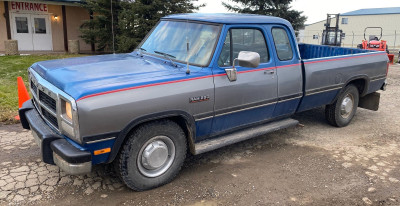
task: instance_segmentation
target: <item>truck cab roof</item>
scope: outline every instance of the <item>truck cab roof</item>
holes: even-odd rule
[[[165,20],[184,20],[197,21],[214,23],[227,24],[261,24],[270,23],[281,24],[285,25],[289,28],[292,28],[291,24],[287,20],[277,17],[261,15],[251,14],[226,13],[206,14],[202,13],[188,13],[184,14],[177,14],[169,15],[160,19]]]

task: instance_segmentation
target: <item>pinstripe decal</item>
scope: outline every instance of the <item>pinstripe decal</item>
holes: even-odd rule
[[[322,60],[318,60],[314,61],[304,62],[304,64],[309,64],[325,62],[335,61],[349,59],[359,58],[373,56],[386,55],[386,53],[379,53],[375,54],[370,54],[357,56],[347,57],[331,59]]]
[[[77,100],[78,101],[92,97],[124,91],[137,89],[156,86],[169,84],[183,82],[202,79],[221,76],[227,76],[225,75],[227,74],[223,73],[221,74],[209,75],[191,78],[175,80],[171,81],[162,82],[143,85],[136,86],[107,91],[88,95],[82,97]],[[377,54],[370,54],[357,56],[340,58],[331,59],[325,60],[321,60],[306,62],[303,63],[305,64],[309,64],[325,62],[349,59],[359,58],[371,56],[386,55],[386,53],[379,53]],[[301,63],[296,63],[298,64],[295,64],[279,66],[264,68],[255,69],[242,71],[238,71],[238,74],[253,72],[267,70],[282,68],[297,66],[301,65]]]
[[[155,83],[130,87],[119,89],[108,91],[93,94],[87,95],[82,97],[77,100],[78,101],[92,97],[108,94],[113,93],[143,88],[156,86],[169,84],[183,82],[208,78],[222,76],[226,76],[226,73],[220,73],[222,74],[209,75],[191,78],[175,80],[174,81],[170,81]],[[255,69],[250,70],[238,71],[238,74],[253,72],[260,71],[275,69],[280,68],[296,66],[301,65],[300,62],[299,64],[285,65],[286,66],[271,67]]]

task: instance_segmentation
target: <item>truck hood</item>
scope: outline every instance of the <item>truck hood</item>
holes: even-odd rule
[[[45,61],[33,64],[31,68],[47,81],[68,94],[76,100],[89,95],[141,85],[156,82],[185,78],[185,70],[170,66],[169,62],[164,60],[160,60],[153,57],[141,57],[133,53],[131,54],[119,54],[92,56]]]

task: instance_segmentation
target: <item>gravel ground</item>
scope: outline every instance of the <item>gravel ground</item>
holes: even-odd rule
[[[359,109],[352,123],[346,128],[335,128],[328,125],[324,118],[324,109],[320,108],[298,114],[294,118],[300,121],[301,126],[276,132],[201,155],[188,157],[180,174],[172,183],[150,191],[134,192],[126,188],[115,176],[110,166],[104,165],[96,166],[91,174],[78,176],[67,175],[56,167],[42,163],[38,149],[29,131],[21,129],[20,125],[0,125],[0,205],[75,205],[79,204],[92,205],[262,205],[400,205],[400,105],[397,101],[400,97],[400,65],[395,65],[390,68],[387,91],[381,93],[381,109],[377,112]]]

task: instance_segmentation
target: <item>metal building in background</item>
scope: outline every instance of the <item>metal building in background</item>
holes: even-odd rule
[[[389,50],[397,53],[400,48],[400,7],[392,7],[388,8],[380,8],[362,9],[341,14],[337,23],[336,17],[331,18],[330,21],[331,25],[338,25],[342,31],[341,38],[341,46],[348,47],[357,47],[364,39],[364,30],[368,27],[380,27],[383,29],[382,40],[386,40]],[[299,32],[299,37],[300,42],[312,44],[321,44],[323,36],[323,32],[326,28],[325,24],[326,20],[325,19],[318,22],[311,24],[305,26],[304,30]],[[370,29],[366,35],[368,39],[370,36],[379,35],[381,31],[378,29],[376,30]]]

